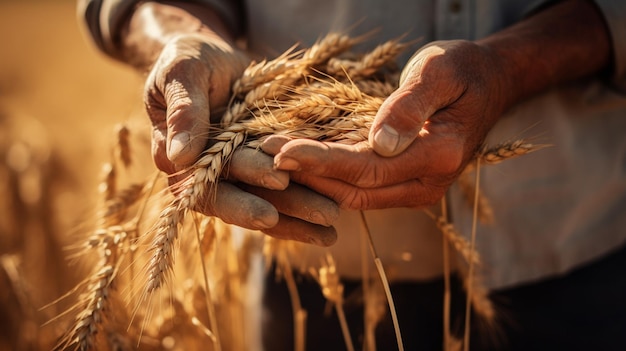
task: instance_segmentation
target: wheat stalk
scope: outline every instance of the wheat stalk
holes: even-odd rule
[[[512,158],[528,154],[532,152],[537,151],[549,146],[546,144],[534,144],[522,139],[504,143],[491,147],[485,146],[479,153],[477,157],[484,164],[489,165],[493,165]]]
[[[107,201],[113,198],[117,191],[117,171],[115,165],[112,163],[105,163],[102,167],[102,180],[98,186],[98,190],[100,194],[101,201]]]
[[[326,259],[318,270],[316,270],[311,267],[310,272],[320,286],[323,294],[326,299],[334,304],[337,313],[347,350],[349,351],[353,351],[354,347],[343,307],[343,295],[344,287],[340,280],[335,263],[331,255],[327,254]]]
[[[185,218],[204,201],[213,201],[226,166],[235,151],[241,147],[259,147],[268,136],[277,135],[348,144],[367,142],[369,130],[383,101],[397,86],[397,72],[386,72],[405,45],[397,41],[385,43],[356,59],[346,59],[345,53],[362,39],[331,33],[307,49],[299,50],[294,47],[275,59],[251,63],[232,87],[232,101],[224,110],[219,124],[212,125],[207,136],[212,142],[193,166],[183,171],[190,175],[170,189],[174,195],[146,209],[151,192],[146,190],[145,182],[121,188],[117,170],[131,166],[130,130],[124,125],[118,127],[114,159],[104,170],[105,176],[100,187],[103,208],[97,218],[99,230],[89,237],[84,247],[86,252],[97,251],[102,259],[94,266],[91,276],[83,283],[87,288],[80,299],[79,312],[64,345],[77,344],[80,349],[97,348],[96,335],[97,331],[106,331],[109,345],[126,344],[124,336],[107,332],[112,326],[106,322],[107,312],[116,308],[110,297],[116,292],[114,288],[127,278],[130,288],[128,297],[136,293],[148,298],[164,285],[171,287],[165,295],[172,305],[170,315],[159,315],[160,327],[167,321],[183,320],[197,332],[212,339],[216,348],[243,344],[235,305],[216,310],[214,305],[235,303],[244,289],[243,283],[248,265],[242,264],[243,256],[225,252],[221,247],[230,243],[225,237],[218,251],[215,233],[209,235],[207,227],[216,228],[217,222],[196,220],[196,240],[203,270],[205,266],[203,258],[209,254],[223,258],[227,272],[203,271],[205,296],[201,300],[211,324],[184,310],[185,298],[176,285],[168,283],[174,270],[176,251],[190,249],[186,241]],[[294,310],[296,349],[304,349],[306,314],[300,303],[285,242],[273,255],[278,263],[278,274],[282,273],[287,281]],[[315,274],[326,298],[335,304],[339,318],[344,320],[342,288],[334,263],[329,258]],[[475,158],[484,164],[493,164],[545,147],[519,140],[484,149]],[[480,263],[478,253],[444,217],[431,214],[444,237],[472,267]],[[368,345],[373,346],[373,330],[381,315],[380,295],[369,291],[365,296]],[[392,297],[382,264],[370,240],[370,249],[384,289],[397,333],[398,347],[403,347]],[[148,260],[135,259],[133,235],[139,232],[139,224],[157,219],[142,236],[142,243],[148,243]],[[164,345],[173,345],[167,333],[145,329],[150,326],[151,308],[148,304],[148,314],[136,313],[132,316],[140,321],[144,329]],[[471,279],[468,297],[479,313],[487,291],[480,288],[476,279]],[[145,284],[139,292],[132,287],[135,276],[133,265],[144,264]],[[216,329],[221,313],[234,314],[227,324],[220,324],[220,334]],[[348,349],[353,348],[347,325],[343,320],[342,328]],[[209,296],[209,277],[215,282],[213,295]],[[482,305],[483,310],[488,311],[488,305]],[[145,203],[135,206],[143,198]],[[148,218],[143,218],[144,209]]]
[[[94,350],[96,334],[102,329],[104,321],[108,318],[110,298],[112,293],[113,283],[119,262],[119,250],[127,237],[127,231],[122,226],[113,226],[106,229],[97,230],[88,242],[90,247],[96,247],[100,254],[100,259],[94,267],[91,275],[85,283],[86,290],[79,299],[79,303],[76,307],[82,306],[69,332],[62,340],[64,348],[74,345],[81,350]]]
[[[329,60],[326,68],[326,72],[331,75],[337,77],[345,76],[355,81],[372,75],[379,71],[383,66],[394,61],[397,56],[406,49],[407,45],[397,40],[390,40],[380,45],[357,61],[334,58]]]

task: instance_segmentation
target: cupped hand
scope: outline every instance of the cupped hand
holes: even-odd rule
[[[388,97],[379,110],[370,132],[369,141],[353,145],[302,140],[289,141],[282,137],[273,137],[267,140],[263,149],[275,154],[275,166],[277,170],[291,171],[291,179],[308,187],[338,202],[341,207],[352,209],[375,209],[397,207],[421,207],[434,204],[441,198],[482,144],[487,133],[506,108],[509,98],[504,88],[507,77],[500,67],[497,57],[488,49],[468,41],[444,41],[432,43],[419,50],[411,59],[404,69],[398,89]]]
[[[220,39],[200,34],[189,34],[175,37],[164,46],[147,79],[144,91],[144,102],[153,127],[153,157],[158,167],[168,173],[189,166],[196,160],[207,145],[211,122],[219,122],[219,114],[215,112],[227,104],[232,83],[244,70],[248,61],[245,55]]]
[[[227,105],[232,84],[241,74],[248,62],[247,57],[216,37],[199,34],[176,36],[166,44],[154,65],[146,81],[144,101],[152,124],[152,151],[154,160],[158,168],[170,175],[170,184],[175,184],[190,173],[183,171],[195,162],[210,143],[209,134],[211,123],[219,122],[220,111]],[[228,170],[226,179],[213,188],[216,193],[206,195],[196,210],[208,215],[216,216],[228,223],[251,229],[257,229],[276,237],[307,242],[323,246],[331,245],[336,239],[336,231],[331,225],[338,216],[338,207],[334,202],[316,193],[296,185],[290,185],[287,172],[273,169],[273,159],[260,151],[241,147],[233,155],[229,164],[224,167]],[[293,205],[296,203],[312,204],[316,207]]]

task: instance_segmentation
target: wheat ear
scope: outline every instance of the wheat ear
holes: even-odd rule
[[[404,351],[404,345],[402,339],[401,332],[394,301],[386,274],[381,260],[376,251],[368,224],[363,211],[360,211],[361,223],[364,229],[363,233],[369,245],[371,255],[372,255],[381,282],[385,292],[393,324],[396,337],[396,340],[399,351]]]
[[[125,124],[119,124],[116,129],[117,138],[116,149],[116,153],[123,166],[128,169],[132,163],[132,154],[130,144],[130,130]]]
[[[233,152],[243,141],[245,137],[245,132],[223,132],[215,138],[218,142],[204,152],[204,154],[193,166],[193,173],[178,186],[178,192],[174,200],[161,212],[158,223],[155,229],[155,235],[150,247],[152,257],[148,266],[148,280],[146,286],[146,293],[151,293],[162,286],[168,273],[172,270],[174,259],[174,243],[178,236],[179,229],[187,212],[195,208],[199,199],[203,197],[208,186],[216,183],[224,165]]]
[[[329,60],[326,69],[327,73],[336,77],[346,76],[355,81],[368,77],[376,73],[383,66],[392,62],[405,49],[407,45],[397,40],[391,40],[380,45],[370,52],[366,54],[358,61],[346,60],[335,58]]]
[[[301,52],[296,51],[296,46],[295,45],[278,57],[270,61],[266,60],[259,62],[252,62],[244,71],[241,77],[234,82],[232,90],[234,96],[242,96],[256,87],[262,84],[270,82],[282,74],[292,71],[295,66],[301,64],[295,59]]]
[[[272,243],[275,244],[274,249],[277,262],[277,268],[285,279],[291,302],[293,314],[294,332],[294,351],[304,351],[306,343],[306,326],[307,312],[302,306],[296,283],[293,274],[292,266],[290,262],[284,242],[280,242],[276,239],[272,239]]]
[[[82,308],[78,314],[69,335],[66,338],[66,348],[70,344],[75,344],[79,350],[92,350],[95,346],[95,338],[109,312],[109,302],[113,287],[113,283],[117,270],[116,266],[119,262],[118,252],[120,247],[128,235],[122,226],[113,226],[109,228],[96,231],[89,241],[91,246],[98,248],[101,257],[99,262],[94,268],[94,272],[87,282],[87,291],[81,295],[80,300],[83,301]]]
[[[539,150],[549,146],[546,144],[532,144],[522,139],[504,143],[491,147],[486,146],[478,153],[480,154],[476,157],[480,159],[481,163],[489,165],[497,164],[503,161]]]
[[[337,313],[347,350],[350,351],[354,351],[354,347],[343,307],[343,296],[344,286],[341,284],[339,275],[338,275],[335,263],[331,255],[327,254],[325,262],[323,260],[321,267],[317,271],[311,267],[310,272],[320,286],[323,294],[326,299],[334,304]]]

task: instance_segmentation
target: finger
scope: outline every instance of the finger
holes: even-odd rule
[[[228,165],[225,170],[225,177],[228,179],[235,179],[244,183],[273,190],[284,190],[289,184],[289,174],[285,171],[276,170],[273,165],[273,158],[259,150],[244,147],[236,150],[233,155]]]
[[[153,70],[147,80],[144,92],[144,99],[146,110],[151,122],[152,126],[151,151],[155,164],[159,169],[167,174],[172,174],[175,170],[173,165],[167,156],[167,129],[165,108],[165,102],[159,98],[160,94],[157,90],[154,83],[156,74]]]
[[[325,226],[330,226],[339,218],[339,208],[337,204],[328,198],[297,184],[292,184],[283,191],[275,191],[262,188],[241,185],[243,189],[259,196],[273,204],[280,213],[309,222]]]
[[[426,119],[422,111],[420,110],[417,98],[411,91],[397,91],[390,96],[381,106],[376,116],[369,133],[369,141],[373,148],[379,155],[387,157],[395,156],[403,151],[414,141],[422,127]]]
[[[327,247],[333,245],[337,239],[337,233],[335,228],[318,225],[295,218],[284,215],[280,215],[279,223],[275,226],[269,229],[261,230],[265,233],[278,239],[291,240],[312,244],[323,247]]]
[[[285,144],[274,158],[274,165],[278,170],[305,172],[314,175],[335,179],[361,187],[367,188],[384,186],[418,177],[420,174],[409,172],[409,166],[418,162],[411,157],[404,154],[392,159],[379,156],[365,144],[348,145],[337,143],[326,143],[303,139],[298,139]]]
[[[273,156],[279,153],[283,145],[292,140],[294,140],[289,137],[280,135],[273,135],[262,141],[261,148],[265,153]]]
[[[209,118],[210,114],[208,91],[208,76],[190,74],[193,70],[185,72],[183,67],[178,66],[170,74],[171,80],[166,83],[165,87],[164,96],[167,107],[167,113],[166,118],[168,131],[167,138],[167,156],[171,161],[179,166],[187,166],[193,163],[199,156],[206,146],[210,124]],[[181,74],[176,74],[177,70],[181,70]]]
[[[166,152],[166,130],[157,126],[153,126],[152,135],[152,139],[151,150],[154,162],[158,169],[164,172],[169,175],[175,173],[176,171],[174,164],[168,159]]]
[[[268,202],[254,195],[244,191],[232,184],[226,182],[222,182],[216,185],[214,196],[212,194],[208,194],[202,197],[195,209],[196,210],[210,216],[217,216],[225,222],[231,224],[250,229],[267,229],[273,227],[277,224],[279,219],[278,212],[275,207]]]
[[[424,74],[422,69],[444,51],[436,46],[432,46],[424,49],[413,56],[403,71],[401,84],[399,88],[387,98],[378,111],[369,133],[369,141],[375,151],[382,156],[388,157],[397,155],[405,150],[419,134],[424,124],[436,111],[450,103],[448,94],[441,82],[431,79],[430,75]]]
[[[415,179],[379,188],[366,189],[357,187],[338,180],[315,176],[299,172],[292,174],[292,180],[308,187],[324,195],[338,203],[341,208],[356,210],[366,210],[405,207],[419,208],[433,205],[443,197],[449,184],[427,184]]]

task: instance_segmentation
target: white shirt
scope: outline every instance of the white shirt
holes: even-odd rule
[[[485,284],[492,288],[502,288],[560,274],[601,257],[626,243],[626,97],[613,87],[626,87],[626,1],[597,0],[597,4],[604,14],[613,39],[614,59],[613,82],[591,79],[548,91],[517,106],[503,117],[489,134],[487,142],[493,144],[521,137],[528,137],[554,146],[532,154],[481,169],[482,189],[495,211],[495,224],[478,226],[477,247],[484,263]],[[370,0],[319,1],[299,0],[205,0],[220,12],[235,32],[245,36],[251,51],[271,58],[298,42],[307,47],[328,32],[341,31],[359,34],[375,31],[365,45],[371,46],[405,35],[405,40],[422,39],[413,49],[433,40],[450,39],[477,39],[510,25],[547,2],[543,1],[530,6],[528,0],[453,0],[449,1],[417,0],[410,1]],[[441,236],[430,219],[420,211],[408,209],[391,209],[366,212],[378,252],[392,279],[430,279],[442,273]],[[94,42],[109,55],[118,58],[115,39],[120,24],[134,2],[121,0],[84,0],[80,9]],[[360,216],[355,212],[343,212],[338,226],[339,236],[337,244],[332,248],[339,271],[346,276],[360,277]],[[460,232],[469,236],[472,221],[471,210],[460,198],[454,186],[450,192],[452,216]],[[319,249],[310,247],[302,257],[315,265],[318,261]],[[402,64],[413,52],[409,51],[399,60]]]

